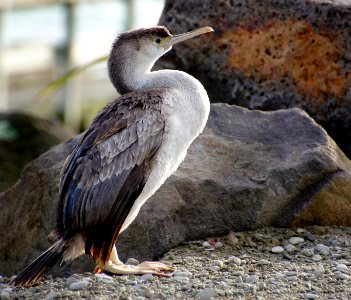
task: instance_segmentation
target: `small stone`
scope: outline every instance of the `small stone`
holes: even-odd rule
[[[304,299],[318,299],[318,295],[311,293],[305,293],[304,295]]]
[[[307,230],[304,234],[305,238],[309,240],[310,241],[315,242],[317,239],[313,234],[308,231]]]
[[[304,242],[304,239],[300,237],[292,237],[289,239],[289,243],[293,245],[296,245],[301,243]]]
[[[187,277],[179,276],[175,276],[171,278],[173,279],[172,280],[176,282],[188,283],[189,282],[189,278]]]
[[[109,284],[113,282],[112,278],[110,277],[112,276],[109,276],[103,273],[96,273],[95,276],[98,282],[106,283]]]
[[[174,272],[173,276],[176,277],[188,277],[188,278],[192,276],[192,273],[191,273],[187,271],[178,271]]]
[[[297,276],[297,272],[295,271],[288,271],[286,274],[286,276]]]
[[[303,249],[301,252],[301,254],[307,257],[312,257],[314,254],[314,250],[310,248],[305,248],[307,249]]]
[[[283,259],[285,259],[291,261],[292,259],[293,258],[289,255],[285,253],[282,254]]]
[[[327,245],[321,244],[317,244],[315,248],[315,250],[321,254],[322,255],[329,255],[329,247],[325,246]]]
[[[258,290],[265,290],[266,288],[266,283],[262,281],[258,283]]]
[[[211,248],[212,247],[210,243],[207,241],[206,241],[202,243],[202,246],[206,248]]]
[[[290,281],[296,281],[298,279],[297,276],[287,276],[286,279]]]
[[[0,295],[0,299],[3,300],[11,300],[11,298],[9,292],[2,290],[4,291],[1,291]]]
[[[235,236],[234,232],[230,232],[227,237],[227,242],[231,245],[235,245],[239,243],[239,239]]]
[[[344,280],[349,279],[349,275],[342,273],[338,273],[337,275],[337,279]]]
[[[343,264],[339,263],[338,265],[337,263],[336,269],[341,272],[345,274],[348,274],[349,273],[348,268],[345,264]]]
[[[258,282],[259,279],[257,275],[253,275],[249,276],[249,277],[246,281],[250,283],[254,283],[254,284]]]
[[[140,279],[142,281],[152,281],[154,278],[155,277],[151,274],[145,274],[141,276]]]
[[[271,251],[271,252],[276,254],[280,254],[284,252],[284,248],[280,246],[276,246],[272,248]]]
[[[322,260],[322,256],[318,254],[316,254],[312,256],[312,260],[317,262]]]
[[[55,291],[51,291],[46,295],[45,300],[51,300],[57,298],[59,294]]]
[[[5,281],[3,276],[0,275],[0,283],[3,283]]]
[[[275,246],[281,245],[281,244],[280,240],[276,239],[278,238],[272,237],[271,240],[272,245]]]
[[[30,291],[28,290],[24,292],[24,294],[23,292],[21,296],[25,298],[32,298],[33,297],[33,293]]]
[[[218,241],[218,242],[215,243],[215,247],[216,249],[221,248],[223,247],[223,243]]]
[[[69,289],[72,290],[79,290],[84,289],[88,286],[88,282],[85,280],[80,280],[82,281],[77,281],[70,284]]]
[[[285,250],[289,253],[292,253],[297,251],[297,249],[294,245],[290,244],[289,244],[285,246]]]
[[[320,266],[316,268],[314,272],[314,276],[318,279],[323,277],[324,271],[324,270],[323,266]]]
[[[313,226],[312,230],[315,234],[319,234],[321,235],[325,234],[328,230],[328,228],[321,226],[315,225],[317,226]]]
[[[249,246],[253,248],[257,247],[257,244],[253,241],[251,237],[247,237],[246,240]]]
[[[233,256],[229,256],[231,257],[228,257],[227,261],[228,263],[232,263],[237,265],[241,265],[241,259],[239,257]]]
[[[202,290],[201,290],[197,293],[195,298],[199,300],[210,300],[214,298],[215,294],[214,290],[211,288],[206,288]]]
[[[220,269],[222,269],[224,264],[223,263],[221,260],[215,260],[214,262],[213,260],[212,266],[217,267]]]
[[[139,264],[139,261],[136,259],[132,258],[128,258],[128,259],[125,264],[128,265],[134,265],[134,266]]]
[[[269,261],[265,259],[262,259],[258,261],[257,264],[260,265],[267,265],[271,264],[270,261]]]

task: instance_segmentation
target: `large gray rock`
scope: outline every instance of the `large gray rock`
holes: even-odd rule
[[[268,226],[282,226],[319,224],[324,225],[351,225],[350,188],[350,162],[321,127],[299,109],[281,110],[269,113],[249,110],[224,104],[212,104],[209,122],[203,133],[192,145],[184,162],[162,187],[144,206],[134,223],[120,237],[117,243],[121,258],[134,257],[140,260],[158,258],[163,252],[184,241],[198,238],[225,234],[231,230],[239,231]],[[24,170],[20,179],[14,187],[0,195],[0,234],[2,238],[0,245],[0,273],[11,274],[18,271],[49,245],[46,237],[54,223],[54,211],[57,198],[59,174],[63,161],[75,142],[71,141],[54,148],[37,159]],[[93,269],[92,262],[86,258],[82,258],[76,263],[56,268],[56,275]]]
[[[14,184],[17,180],[23,168],[29,163],[52,147],[72,137],[74,134],[66,128],[60,122],[35,117],[24,113],[16,112],[0,113],[0,192]]]
[[[193,75],[203,83],[212,101],[240,105],[251,109],[272,110],[295,107],[303,108],[320,124],[324,127],[345,153],[351,157],[351,30],[351,6],[349,1],[335,0],[240,0],[230,1],[166,0],[164,10],[159,23],[166,26],[173,34],[203,26],[212,26],[215,32],[179,44],[162,59],[159,65],[183,70]]]

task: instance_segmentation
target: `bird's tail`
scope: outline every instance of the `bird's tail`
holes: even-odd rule
[[[67,247],[66,242],[62,239],[60,239],[28,266],[10,282],[10,285],[15,286],[30,286],[34,284],[44,276],[58,261],[62,258],[63,254]]]

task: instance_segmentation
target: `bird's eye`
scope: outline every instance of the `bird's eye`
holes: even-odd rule
[[[161,41],[161,39],[157,38],[156,40],[156,44],[157,42],[159,44]]]

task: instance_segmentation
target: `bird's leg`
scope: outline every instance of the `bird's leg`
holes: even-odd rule
[[[159,276],[168,277],[172,276],[168,272],[171,272],[175,269],[163,263],[157,262],[151,262],[147,261],[135,266],[131,265],[126,265],[121,262],[118,257],[116,247],[114,246],[111,252],[111,255],[107,264],[103,264],[100,262],[98,262],[95,268],[95,272],[106,272],[118,275],[136,275],[151,274]]]

